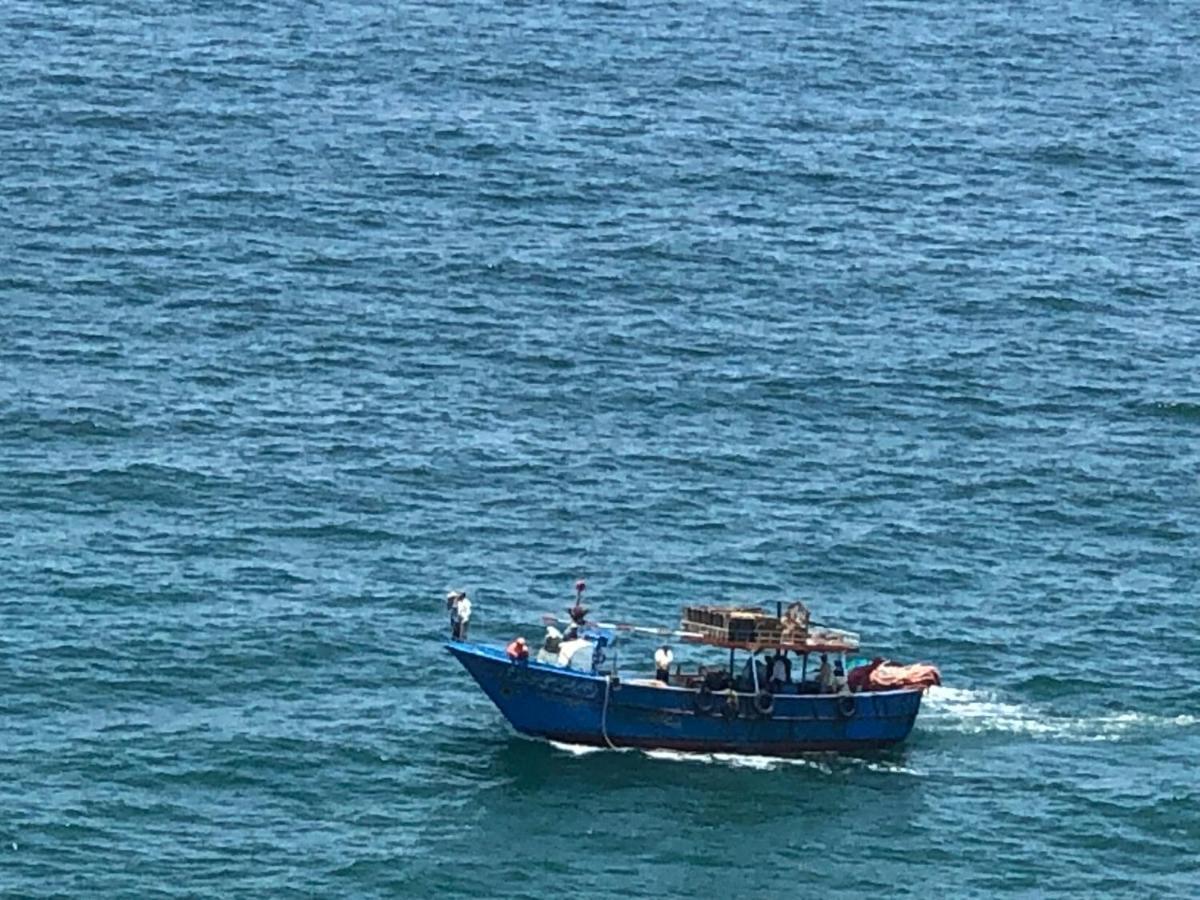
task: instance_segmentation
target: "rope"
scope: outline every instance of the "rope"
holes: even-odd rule
[[[607,732],[607,715],[609,706],[612,675],[605,675],[605,691],[601,726],[602,735],[609,749],[616,750],[617,748],[610,739]]]

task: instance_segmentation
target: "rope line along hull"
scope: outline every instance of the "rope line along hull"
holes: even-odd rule
[[[612,681],[605,704],[607,677],[533,662],[511,662],[500,649],[453,641],[446,645],[518,732],[557,741],[589,745],[786,756],[817,751],[850,751],[882,748],[899,743],[909,735],[919,710],[922,691],[909,689],[841,695],[775,694],[773,710],[767,716],[754,710],[753,695],[737,694],[732,705],[728,694],[720,692],[703,697],[694,689]]]

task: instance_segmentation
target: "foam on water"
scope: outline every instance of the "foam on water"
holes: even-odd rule
[[[551,747],[578,757],[607,752],[637,752],[646,759],[663,762],[699,765],[712,765],[767,772],[787,768],[809,769],[827,775],[849,768],[856,768],[879,773],[919,776],[925,774],[919,770],[902,764],[827,753],[817,753],[796,757],[775,757],[751,754],[690,752],[667,749],[648,749],[618,748],[614,751],[603,748],[550,741]]]
[[[833,771],[827,764],[811,758],[781,758],[749,754],[690,752],[668,749],[608,748],[549,741],[554,749],[579,757],[588,756],[597,753],[638,753],[648,759],[657,761],[711,765],[724,765],[730,767],[769,771],[784,765],[793,765],[812,768],[828,773]]]
[[[647,758],[667,762],[678,762],[707,765],[718,765],[738,769],[747,769],[759,771],[773,771],[785,767],[809,768],[827,774],[832,774],[833,770],[824,760],[813,757],[774,757],[751,754],[687,752],[664,749],[655,749],[642,751]]]
[[[554,749],[579,757],[586,756],[593,754],[606,752],[607,748],[588,745],[583,745],[560,742],[552,740],[548,742]]]
[[[927,774],[924,770],[894,762],[888,762],[857,757],[850,757],[839,757],[839,763],[851,767],[859,767],[869,771],[888,774],[905,775],[923,777]]]
[[[1134,711],[1075,716],[1052,713],[1037,704],[1003,699],[994,691],[941,686],[932,688],[927,693],[918,725],[933,730],[977,734],[996,732],[1022,734],[1045,740],[1098,741],[1117,741],[1143,731],[1173,728],[1185,728],[1197,725],[1200,718],[1187,714],[1170,716]]]
[[[648,759],[659,761],[728,766],[766,771],[788,764],[812,767],[826,772],[831,771],[828,766],[813,760],[798,758],[787,759],[747,754],[688,752],[669,749],[608,748],[549,741],[553,748],[577,757],[583,757],[598,753],[638,753]]]

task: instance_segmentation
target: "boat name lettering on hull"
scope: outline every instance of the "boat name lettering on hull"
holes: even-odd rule
[[[543,693],[578,699],[597,699],[601,693],[600,685],[590,681],[563,678],[547,677],[523,667],[512,666],[506,672],[503,678],[506,687],[531,689]]]

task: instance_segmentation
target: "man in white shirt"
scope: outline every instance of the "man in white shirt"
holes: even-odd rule
[[[461,591],[452,591],[449,596],[452,639],[457,640],[467,640],[469,620],[471,613],[471,602],[465,593]]]
[[[468,627],[471,614],[471,602],[466,594],[462,593],[459,599],[457,609],[458,609],[459,631],[457,640],[467,640],[468,634]]]
[[[536,662],[552,665],[558,665],[558,658],[563,637],[562,633],[555,626],[547,626],[543,646],[539,650],[536,658]]]
[[[673,660],[673,655],[669,645],[663,645],[655,652],[654,656],[656,671],[656,679],[665,684],[669,684],[669,668]]]
[[[787,661],[782,654],[777,653],[773,660],[770,673],[771,687],[773,691],[778,692],[782,690],[784,685],[790,681],[789,677]]]

